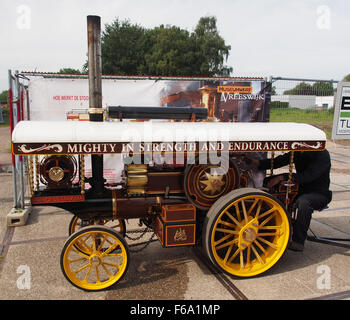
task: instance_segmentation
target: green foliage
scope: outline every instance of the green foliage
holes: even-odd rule
[[[288,90],[284,91],[284,94],[287,95],[314,95],[314,92],[311,85],[304,82],[302,82],[295,87],[295,88]]]
[[[101,49],[102,53],[102,74],[135,75],[140,74],[140,70],[144,69],[145,61],[145,55],[149,47],[147,33],[146,29],[138,25],[133,25],[127,20],[121,22],[117,19],[110,25],[107,24],[101,38],[102,45]]]
[[[315,95],[320,96],[330,96],[334,95],[334,89],[332,83],[326,82],[315,82],[313,85],[313,89],[315,93]]]
[[[0,103],[2,104],[6,104],[8,101],[8,90],[5,90],[1,92],[0,95]]]
[[[276,87],[274,86],[272,86],[271,89],[271,95],[277,95]]]
[[[330,96],[334,95],[334,89],[332,83],[328,82],[316,82],[312,85],[308,84],[304,82],[300,82],[295,88],[288,90],[284,91],[285,96],[286,95],[307,95],[326,96]]]
[[[146,29],[136,24],[132,24],[128,21],[120,21],[117,19],[110,25],[107,24],[101,38],[102,42],[102,73],[107,74],[137,75],[174,76],[204,76],[229,75],[233,69],[224,65],[224,61],[227,60],[231,47],[225,44],[224,40],[219,34],[217,30],[215,17],[203,17],[199,21],[193,33],[175,26],[167,26],[161,25],[152,29]]]
[[[196,43],[196,50],[195,54],[199,64],[199,73],[202,75],[207,75],[212,76],[217,75],[228,76],[233,70],[232,68],[224,65],[224,61],[228,58],[231,47],[230,45],[226,45],[224,39],[219,35],[216,24],[216,17],[201,17],[195,29],[193,37]]]
[[[5,90],[0,93],[0,106],[4,123],[3,122],[0,126],[7,126],[9,123],[9,109],[7,108],[2,108],[1,104],[2,105],[8,105],[8,90]]]
[[[334,116],[335,107],[334,106],[332,107],[327,109],[328,113]]]
[[[69,68],[61,68],[58,73],[67,74],[81,74],[81,71],[77,69]]]
[[[10,121],[9,113],[9,109],[7,108],[2,108],[2,113],[4,124],[2,124],[2,126],[7,125],[9,125]]]
[[[350,74],[349,74],[345,76],[342,80],[343,81],[350,81]]]
[[[288,108],[282,109],[278,108],[270,109],[270,122],[290,122],[307,123],[316,126],[326,132],[327,138],[331,137],[332,128],[333,124],[333,113],[334,109],[319,110],[309,109]]]
[[[194,49],[195,51],[194,43],[189,40],[189,33],[186,31],[174,26],[170,27],[165,27],[162,25],[149,31],[148,32],[148,39],[149,49],[145,55],[145,63],[139,70],[142,74],[146,74],[164,76],[170,75],[175,76],[180,76],[192,74],[192,69],[195,62]]]

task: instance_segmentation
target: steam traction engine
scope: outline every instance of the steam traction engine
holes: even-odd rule
[[[223,271],[239,277],[248,277],[260,274],[269,269],[281,258],[289,242],[291,231],[288,209],[295,192],[290,185],[274,190],[248,187],[249,179],[239,161],[242,154],[247,152],[310,151],[322,150],[325,146],[325,135],[321,130],[305,124],[285,123],[223,123],[200,120],[194,121],[195,117],[206,118],[202,110],[182,109],[182,117],[193,121],[169,122],[133,122],[125,121],[107,122],[69,122],[21,121],[16,127],[12,136],[13,154],[26,156],[32,206],[47,205],[60,207],[72,213],[73,219],[70,226],[71,234],[64,245],[61,256],[61,265],[64,275],[73,285],[86,290],[98,290],[106,288],[120,280],[127,270],[130,258],[128,246],[123,237],[126,230],[124,219],[137,219],[154,231],[163,247],[202,245],[211,262]],[[104,182],[102,190],[96,188],[96,176],[86,178],[85,165],[89,158],[105,154],[119,154],[124,160],[123,179],[119,184],[111,186]],[[159,114],[174,119],[173,108],[159,108]],[[226,138],[215,141],[209,140],[206,134],[212,130]],[[124,119],[129,117],[138,118],[138,114],[130,113],[128,108],[120,108],[117,113],[123,112]],[[144,120],[147,114],[147,108],[143,108],[141,115]],[[109,111],[111,118],[114,112],[112,106]],[[113,228],[107,226],[107,222],[113,222]],[[163,157],[169,161],[157,161]]]
[[[288,184],[275,190],[269,190],[250,183],[249,173],[239,160],[242,154],[291,151],[291,165],[294,151],[316,151],[325,149],[326,136],[322,131],[309,125],[292,123],[240,123],[207,121],[207,108],[193,108],[109,107],[106,111],[102,108],[101,73],[100,18],[88,15],[89,121],[20,121],[12,133],[12,153],[25,157],[32,206],[48,205],[63,208],[74,215],[69,227],[70,234],[62,250],[60,261],[62,272],[71,284],[85,290],[102,290],[118,282],[127,271],[130,258],[128,245],[124,238],[126,230],[125,219],[137,219],[154,231],[163,247],[186,246],[202,246],[212,263],[228,274],[240,277],[248,277],[261,274],[276,264],[286,250],[291,232],[289,212],[295,189],[291,184],[291,166]],[[123,170],[121,182],[115,185],[106,184],[103,174],[104,157],[108,154],[116,154],[123,158]],[[87,178],[85,169],[87,162],[91,165],[92,176]],[[127,119],[157,119],[156,121],[132,122]]]

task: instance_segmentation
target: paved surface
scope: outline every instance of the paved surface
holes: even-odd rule
[[[6,217],[12,206],[12,177],[11,173],[1,172],[0,177],[0,243],[1,247],[0,270],[0,299],[110,299],[114,300],[127,299],[156,299],[178,300],[207,299],[234,300],[235,298],[230,292],[194,253],[191,248],[181,248],[163,249],[158,242],[153,242],[144,250],[138,253],[131,253],[130,267],[126,276],[119,284],[101,292],[85,292],[70,285],[65,279],[60,269],[59,260],[62,248],[68,233],[68,225],[72,216],[64,211],[51,207],[34,208],[25,227],[6,228]],[[261,276],[249,279],[228,278],[245,297],[252,300],[265,299],[350,299],[350,249],[307,241],[303,253],[287,251],[277,265]],[[314,214],[311,226],[312,231],[318,235],[334,237],[350,237],[350,147],[338,145],[329,140],[327,145],[332,157],[331,188],[334,192],[333,200],[328,209]],[[23,274],[30,271],[30,282],[21,281]],[[131,221],[127,228],[136,228]]]

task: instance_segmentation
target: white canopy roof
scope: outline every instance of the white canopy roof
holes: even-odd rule
[[[192,141],[196,142],[213,141],[321,141],[326,141],[326,134],[321,130],[308,124],[294,123],[235,123],[213,122],[158,122],[154,121],[140,122],[100,122],[78,121],[21,121],[16,126],[12,134],[12,143],[74,143],[127,142],[138,141],[142,142],[179,141]]]
[[[240,123],[206,122],[161,122],[157,121],[137,122],[128,121],[116,122],[62,121],[58,122],[46,121],[21,121],[15,128],[12,134],[12,150],[14,154],[93,154],[134,152],[138,153],[149,152],[207,152],[226,151],[233,152],[258,151],[256,152],[299,150],[321,150],[325,149],[326,136],[323,131],[307,124],[291,123]]]

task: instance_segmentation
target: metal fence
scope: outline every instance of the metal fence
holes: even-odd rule
[[[10,112],[9,117],[11,135],[14,128],[19,121],[24,120],[24,116],[26,111],[27,111],[27,107],[25,106],[24,97],[26,93],[26,88],[23,83],[19,82],[21,77],[18,71],[14,73],[10,70],[8,70],[9,87],[8,94],[8,107]],[[13,186],[14,204],[14,208],[23,210],[25,206],[25,194],[27,185],[26,172],[26,161],[25,157],[12,155],[12,166]]]
[[[0,124],[9,124],[9,114],[8,101],[6,100],[0,100]]]
[[[270,122],[298,122],[309,123],[318,127],[325,131],[328,137],[330,137],[333,123],[334,101],[338,81],[332,80],[298,79],[294,78],[271,77],[272,86],[271,99]]]
[[[0,104],[0,124],[3,124],[4,122],[4,120],[3,115],[1,101]]]

